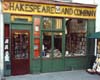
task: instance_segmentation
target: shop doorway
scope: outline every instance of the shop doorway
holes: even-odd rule
[[[30,57],[29,59],[30,53],[30,31],[28,30],[24,30],[12,29],[11,32],[11,71],[12,75],[13,75],[28,74],[30,71],[30,66],[28,65],[30,65],[29,61],[30,63]]]

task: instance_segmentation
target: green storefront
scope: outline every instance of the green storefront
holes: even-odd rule
[[[47,1],[31,1],[27,0],[29,1],[25,1],[13,2],[14,1],[8,2],[6,1],[1,4],[3,4],[4,20],[4,75],[15,75],[33,73],[55,72],[56,71],[76,70],[85,69],[90,67],[94,57],[94,40],[86,38],[90,35],[90,34],[95,32],[95,23],[96,11],[96,7],[95,5],[77,4],[71,3],[67,3]]]

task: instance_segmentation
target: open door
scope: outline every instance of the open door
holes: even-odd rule
[[[30,54],[30,34],[29,30],[18,30],[12,29],[11,34],[11,71],[12,75],[13,75],[28,74],[30,69],[30,65],[29,67],[30,64],[29,62],[30,60],[29,56]]]

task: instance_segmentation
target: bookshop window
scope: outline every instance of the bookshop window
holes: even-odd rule
[[[43,24],[42,39],[42,57],[44,58],[48,58],[55,57],[53,58],[57,57],[55,58],[62,57],[62,38],[63,40],[62,35],[62,30],[61,32],[62,28],[62,18],[56,18],[48,17],[44,17],[43,20]]]
[[[42,57],[46,58],[50,58],[52,54],[52,48],[51,47],[52,45],[51,40],[52,42],[52,38],[51,34],[53,33],[49,32],[44,32],[42,35]]]
[[[54,36],[53,40],[54,38],[53,42],[54,44],[53,55],[54,59],[56,57],[57,58],[62,57],[62,33],[60,32],[56,32],[55,31]]]
[[[55,57],[53,58],[58,58],[62,56],[62,33],[60,32],[44,32],[42,35],[43,38],[42,43],[43,44],[42,47],[42,57],[46,58]]]
[[[65,56],[81,56],[86,54],[86,46],[87,48],[86,43],[86,39],[87,25],[87,21],[82,19],[66,19],[66,27],[67,31],[66,38],[66,51]]]

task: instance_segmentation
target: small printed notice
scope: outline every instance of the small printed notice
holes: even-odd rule
[[[35,26],[35,31],[39,31],[39,26]]]

